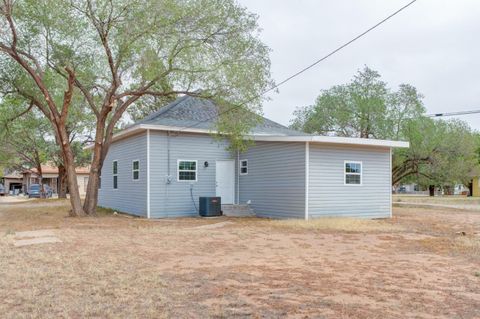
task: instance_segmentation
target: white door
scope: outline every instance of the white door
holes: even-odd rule
[[[235,160],[223,160],[221,161],[216,161],[216,196],[221,197],[221,204],[234,204],[235,178]]]

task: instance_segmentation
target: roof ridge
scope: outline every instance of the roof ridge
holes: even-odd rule
[[[135,125],[137,124],[141,124],[146,121],[154,119],[159,116],[169,111],[180,104],[180,103],[185,101],[187,99],[192,97],[188,95],[184,95],[176,99],[165,106],[160,108],[160,109],[152,113],[140,120],[134,123]]]

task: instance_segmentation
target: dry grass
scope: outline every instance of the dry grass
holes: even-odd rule
[[[480,214],[420,209],[394,209],[394,220],[362,220],[331,218],[308,221],[275,221],[250,218],[223,218],[209,219],[191,218],[164,220],[156,222],[111,215],[111,211],[102,210],[99,218],[67,218],[68,203],[59,201],[36,201],[26,204],[0,205],[0,318],[42,318],[46,317],[77,318],[85,317],[96,318],[281,318],[480,318],[480,264],[478,240],[473,233],[480,228]],[[64,242],[16,248],[11,244],[16,230],[51,229]],[[225,227],[203,228],[197,226],[225,222]],[[460,230],[466,230],[467,236],[454,235]]]
[[[352,218],[341,218],[328,217],[324,218],[321,218],[309,220],[276,220],[271,222],[271,226],[290,229],[305,230],[328,230],[344,232],[398,232],[404,230],[402,226],[390,222],[385,220],[358,219]]]
[[[411,203],[432,204],[462,205],[480,205],[480,198],[476,197],[469,197],[461,195],[456,195],[434,196],[434,197],[419,195],[393,195],[393,202],[407,202]]]

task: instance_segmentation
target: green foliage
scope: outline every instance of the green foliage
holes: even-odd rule
[[[458,183],[468,184],[472,175],[476,172],[480,156],[480,138],[474,138],[473,133],[465,122],[454,120],[450,121],[436,120],[426,117],[421,95],[412,85],[402,84],[397,91],[391,91],[377,72],[365,67],[348,84],[338,85],[323,91],[312,106],[296,109],[291,127],[310,133],[354,137],[401,140],[410,141],[410,149],[394,149],[392,179],[393,185],[403,182],[414,181],[426,186],[431,185],[443,186]]]
[[[55,136],[50,123],[38,110],[34,109],[28,112],[24,112],[30,107],[23,98],[12,98],[11,96],[4,99],[0,104],[0,154],[0,165],[10,169],[35,168],[42,164],[63,165],[63,160],[61,151],[55,140]],[[75,163],[78,167],[84,165],[90,161],[89,151],[84,149],[84,144],[79,141],[72,141],[72,145],[75,156]],[[69,132],[71,133],[73,139],[76,134],[87,131],[85,124],[89,120],[79,112],[76,123],[71,123]]]
[[[205,96],[227,100],[229,104],[235,105],[254,97],[272,83],[269,70],[269,50],[259,39],[257,17],[232,0],[177,1],[173,0],[81,0],[77,1],[63,0],[20,0],[14,2],[13,18],[15,22],[18,36],[18,48],[34,57],[47,88],[50,92],[56,105],[60,110],[67,87],[65,67],[71,67],[84,92],[78,85],[74,92],[74,100],[81,101],[92,108],[91,114],[105,110],[113,104],[106,122],[116,125],[126,110],[136,120],[157,109],[181,94],[194,92],[201,88]],[[14,60],[3,54],[0,58],[0,81],[4,92],[9,94],[35,97],[42,102],[44,98],[30,76]],[[6,21],[1,21],[0,43],[11,43],[12,37]],[[245,134],[249,129],[248,124],[225,133],[238,140],[237,134]],[[244,108],[257,113],[261,104],[261,99],[255,99]],[[230,129],[231,125],[223,125],[232,117],[226,116],[218,126],[218,130]],[[77,123],[76,113],[70,113],[68,118],[71,123]],[[132,96],[135,100],[129,107],[121,108]],[[34,60],[25,58],[33,67]],[[113,131],[106,130],[104,138]],[[87,104],[86,95],[91,97]]]

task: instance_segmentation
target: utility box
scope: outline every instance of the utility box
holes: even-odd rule
[[[221,197],[200,197],[199,200],[199,212],[200,216],[205,217],[221,216],[222,215],[221,206]]]

